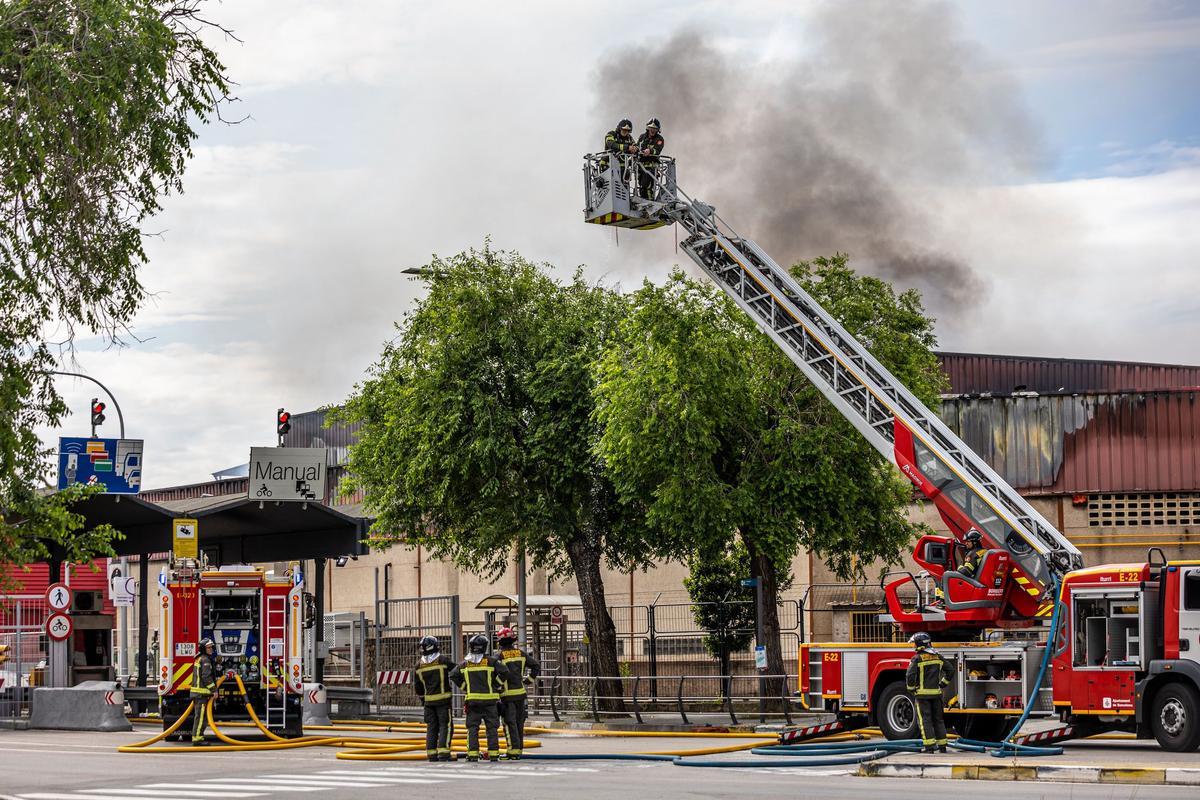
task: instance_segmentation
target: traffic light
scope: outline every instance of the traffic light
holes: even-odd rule
[[[100,402],[96,397],[91,397],[91,427],[95,427],[104,423],[104,404]]]
[[[277,435],[281,438],[289,432],[291,427],[290,422],[290,413],[281,408],[277,412]]]

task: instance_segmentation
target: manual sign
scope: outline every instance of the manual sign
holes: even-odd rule
[[[326,448],[251,448],[249,468],[249,496],[250,500],[277,501],[306,501],[321,502],[325,496],[326,478]]]

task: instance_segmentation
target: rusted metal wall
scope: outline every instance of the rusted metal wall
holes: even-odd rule
[[[1030,391],[1042,394],[1144,391],[1200,387],[1200,366],[1171,365],[1070,359],[1044,358],[957,353],[939,353],[938,357],[950,380],[952,394],[971,394],[982,393],[1009,394],[1015,391]]]
[[[1015,488],[1030,494],[1082,494],[1100,492],[1200,491],[1200,391],[1176,391],[1008,397],[958,397],[943,400],[940,417]]]

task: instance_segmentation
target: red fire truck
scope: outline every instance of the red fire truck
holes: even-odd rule
[[[769,336],[838,411],[935,506],[951,535],[922,537],[913,556],[922,574],[900,573],[884,586],[888,613],[880,616],[907,632],[930,631],[940,653],[956,660],[957,682],[946,698],[962,732],[980,739],[996,739],[1021,713],[1057,714],[1068,723],[1061,738],[1109,728],[1153,735],[1166,749],[1193,750],[1200,742],[1200,562],[1167,562],[1161,554],[1146,563],[1085,568],[1080,550],[975,453],[757,244],[736,232],[708,204],[688,196],[677,186],[674,160],[663,156],[651,163],[633,156],[602,152],[584,157],[585,222],[647,231],[675,223],[689,234],[678,246]],[[877,722],[890,738],[909,738],[914,730],[913,706],[902,677],[913,650],[901,644],[811,644],[800,651],[801,696],[811,708],[836,712],[844,728]],[[967,575],[960,571],[959,543],[975,529],[987,551],[978,569]],[[781,738],[791,742],[809,734],[798,730]],[[638,176],[639,193],[630,192],[630,175]]]
[[[190,703],[191,676],[199,642],[208,637],[214,641],[219,670],[229,676],[237,675],[245,686],[247,697],[241,698],[235,680],[225,680],[212,707],[215,719],[245,720],[247,700],[264,725],[280,736],[302,735],[302,632],[306,610],[301,573],[278,577],[248,565],[229,565],[210,571],[182,561],[160,575],[158,597],[161,610],[161,634],[158,685],[164,729],[172,726]]]

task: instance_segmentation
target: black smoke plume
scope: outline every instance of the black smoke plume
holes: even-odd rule
[[[857,267],[924,292],[935,311],[948,315],[976,303],[987,285],[955,249],[953,232],[939,229],[934,197],[946,197],[946,186],[966,188],[1008,182],[1030,173],[1042,160],[1040,137],[1026,114],[1014,81],[963,34],[955,9],[943,2],[863,1],[822,4],[810,19],[791,58],[761,58],[750,43],[691,29],[661,40],[609,53],[598,68],[597,125],[608,129],[620,117],[633,116],[636,127],[648,116],[661,117],[668,153],[679,158],[679,186],[711,203],[743,234],[756,239],[783,264],[839,251],[849,253]]]

